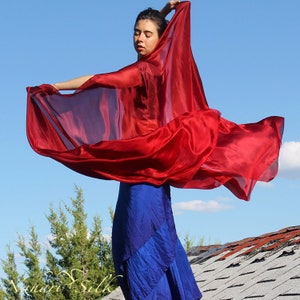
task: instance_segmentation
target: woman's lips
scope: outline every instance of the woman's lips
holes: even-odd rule
[[[140,45],[137,45],[136,48],[138,51],[143,51],[144,49],[144,47]]]

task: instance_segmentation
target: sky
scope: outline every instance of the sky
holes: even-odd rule
[[[226,189],[222,187],[212,190],[172,189],[172,201],[177,231],[182,241],[187,234],[196,243],[201,240],[206,244],[225,243],[259,235],[300,224],[300,132],[299,128],[300,90],[300,0],[253,0],[249,1],[225,0],[193,0],[191,7],[191,21],[192,49],[203,83],[209,105],[220,111],[224,117],[238,123],[253,123],[273,114],[285,117],[285,128],[280,156],[278,176],[269,183],[257,183],[249,202],[238,199]],[[156,0],[135,1],[67,0],[38,1],[0,0],[0,67],[1,81],[0,98],[2,110],[0,120],[1,207],[0,212],[0,259],[5,258],[7,244],[14,248],[19,234],[27,237],[30,226],[35,226],[41,242],[46,244],[50,231],[46,216],[49,212],[50,205],[57,207],[63,203],[70,204],[70,198],[76,197],[75,186],[80,187],[84,193],[86,210],[89,222],[95,214],[102,218],[105,233],[110,234],[109,207],[115,208],[118,191],[118,182],[94,179],[75,173],[53,160],[38,155],[30,148],[26,136],[26,87],[65,80],[83,75],[115,71],[135,61],[136,57],[132,43],[133,24],[136,16],[143,8],[151,7],[160,9],[166,1]]]

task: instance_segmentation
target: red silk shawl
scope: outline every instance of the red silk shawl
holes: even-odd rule
[[[182,2],[178,6],[155,50],[148,56],[116,72],[95,75],[72,94],[62,94],[50,85],[45,85],[27,88],[28,96],[26,129],[29,142],[34,151],[42,155],[50,157],[79,173],[93,177],[132,183],[145,182],[156,185],[167,183],[175,187],[188,188],[210,189],[223,185],[239,198],[248,200],[256,181],[269,181],[277,174],[277,162],[283,128],[283,119],[279,117],[269,117],[256,123],[238,125],[221,117],[219,112],[208,107],[199,74],[190,48],[190,2]]]

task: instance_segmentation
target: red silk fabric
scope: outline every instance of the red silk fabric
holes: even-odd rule
[[[257,123],[245,124],[236,124],[221,117],[219,112],[208,107],[199,74],[190,48],[190,2],[182,2],[178,6],[155,50],[148,56],[116,72],[95,75],[76,91],[71,94],[61,94],[49,84],[28,88],[27,121],[27,136],[32,149],[42,155],[50,157],[79,173],[93,177],[131,183],[147,182],[156,185],[167,183],[175,187],[186,188],[211,189],[223,185],[239,198],[248,200],[256,181],[268,181],[276,177],[278,166],[277,162],[283,129],[283,117],[269,117]]]

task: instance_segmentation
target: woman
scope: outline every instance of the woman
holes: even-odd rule
[[[175,13],[168,25],[157,11],[147,9],[138,16],[134,29],[134,43],[138,56],[138,61],[116,72],[81,77],[65,82],[28,88],[27,135],[32,148],[40,154],[53,158],[76,171],[92,177],[121,181],[113,228],[113,252],[116,271],[120,276],[120,284],[126,299],[200,299],[201,294],[195,282],[185,254],[176,234],[170,202],[169,187],[212,189],[224,185],[240,198],[248,200],[257,180],[269,181],[277,174],[277,162],[283,127],[283,119],[279,117],[269,117],[256,123],[238,125],[221,117],[219,112],[208,107],[199,75],[190,47],[190,2],[170,1],[162,11],[163,15],[175,7]],[[57,91],[61,89],[77,89],[74,94],[62,95]]]
[[[118,200],[115,213],[112,236],[113,255],[116,273],[119,277],[119,282],[126,299],[200,299],[201,295],[194,278],[184,250],[177,236],[171,206],[169,185],[157,186],[149,184],[137,184],[121,183]],[[161,35],[167,26],[167,22],[159,11],[148,9],[138,14],[134,28],[134,46],[139,59],[150,54],[155,48]],[[168,3],[164,10],[169,12]],[[169,9],[173,8],[174,4],[170,3]],[[149,119],[147,125],[149,129]]]

